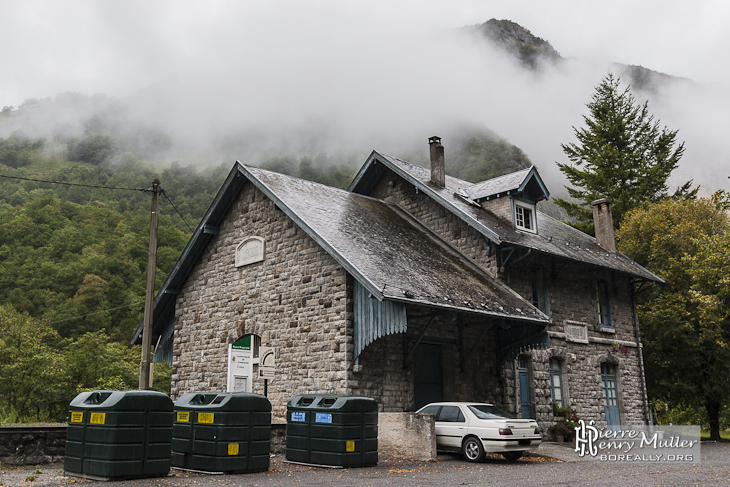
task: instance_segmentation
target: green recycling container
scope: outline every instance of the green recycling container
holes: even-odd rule
[[[225,393],[207,392],[197,392],[183,395],[175,403],[171,463],[173,467],[208,472],[239,473],[264,471],[269,469],[270,461],[271,426],[271,404],[264,395],[236,392]]]
[[[300,395],[292,398],[287,406],[286,455],[288,461],[315,465],[349,467],[376,466],[378,458],[378,406],[375,400],[367,397],[336,395]]]
[[[70,403],[65,451],[64,470],[71,475],[103,480],[164,476],[169,473],[173,420],[173,402],[166,394],[153,391],[112,391],[100,390],[80,393]]]

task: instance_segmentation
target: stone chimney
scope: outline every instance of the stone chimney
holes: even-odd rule
[[[607,199],[599,199],[591,203],[593,210],[593,215],[596,239],[598,244],[609,252],[614,253],[616,250],[614,229],[611,208],[611,202]]]
[[[430,157],[431,181],[438,186],[443,187],[445,186],[445,163],[444,148],[441,142],[441,138],[437,136],[429,137]]]

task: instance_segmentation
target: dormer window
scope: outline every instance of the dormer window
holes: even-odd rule
[[[534,205],[528,204],[520,201],[514,200],[514,223],[517,228],[523,230],[533,233],[537,233]]]

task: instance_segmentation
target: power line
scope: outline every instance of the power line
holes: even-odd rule
[[[130,307],[144,303],[142,301],[138,301],[130,304],[108,309],[90,313],[86,313],[82,315],[72,317],[60,320],[49,322],[49,325],[52,325],[63,322],[77,319],[104,313]]]
[[[70,186],[76,186],[100,189],[121,190],[149,192],[149,188],[144,189],[140,188],[115,187],[96,185],[45,180],[15,176],[0,175],[3,178],[54,184],[58,184]],[[161,191],[176,213],[186,225],[191,233],[194,232],[192,228],[178,210],[163,188]]]
[[[161,191],[163,195],[170,204],[174,210],[186,225],[190,231],[192,233],[193,233],[193,229],[191,227],[175,206],[172,201],[164,190]]]
[[[121,190],[138,191],[145,192],[149,189],[132,188],[122,187],[114,187],[95,185],[87,184],[56,181],[44,180],[14,176],[0,175],[0,177],[9,179],[13,179],[45,183],[66,185],[71,186],[76,186],[93,188],[102,189]]]

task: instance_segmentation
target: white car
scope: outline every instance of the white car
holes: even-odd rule
[[[481,462],[487,453],[495,452],[501,454],[507,461],[517,461],[525,451],[537,449],[542,440],[536,421],[531,419],[517,419],[491,404],[463,402],[440,402],[426,405],[416,412],[434,415],[437,449],[445,451],[460,451],[469,462]]]

